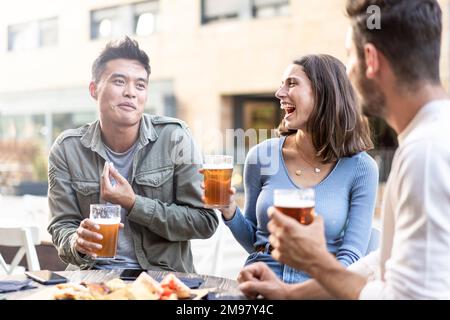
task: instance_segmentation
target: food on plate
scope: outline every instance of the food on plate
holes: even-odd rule
[[[58,300],[167,300],[186,299],[192,297],[192,290],[173,274],[166,275],[160,283],[154,279],[146,272],[142,272],[136,280],[131,283],[127,283],[118,278],[113,279],[103,283],[96,283],[82,282],[78,284],[72,283],[67,283],[56,285],[56,291],[53,297]]]
[[[53,297],[57,300],[93,300],[95,299],[88,288],[81,284],[65,283],[56,285],[57,290]]]
[[[122,279],[118,278],[114,278],[114,279],[108,281],[104,284],[112,291],[117,291],[117,290],[125,288],[127,285]]]
[[[146,272],[142,272],[138,277],[131,285],[128,290],[132,300],[158,300],[163,292],[161,285],[148,274]]]
[[[171,274],[166,275],[161,282],[161,285],[164,290],[163,295],[168,296],[172,295],[170,294],[175,294],[178,298],[183,299],[189,298],[191,295],[191,291],[189,287],[184,284],[181,280],[177,278],[174,274],[170,273]]]

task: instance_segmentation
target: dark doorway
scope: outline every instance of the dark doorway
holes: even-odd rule
[[[284,114],[280,108],[279,100],[273,96],[257,95],[250,96],[236,96],[234,103],[235,107],[234,111],[234,128],[243,130],[254,129],[258,130],[261,129],[269,130],[277,128]],[[262,142],[258,137],[258,142]],[[251,149],[252,145],[247,146]]]
[[[375,146],[374,150],[369,151],[369,152],[378,164],[379,170],[379,178],[380,182],[385,182],[389,174],[391,167],[392,160],[396,149],[398,145],[397,137],[395,131],[391,128],[388,125],[383,119],[377,118],[370,118],[369,120],[372,134],[372,138]]]
[[[233,125],[234,129],[241,129],[248,134],[248,129],[254,129],[253,133],[256,133],[256,139],[251,139],[246,135],[244,143],[238,143],[237,138],[234,139],[234,155],[240,155],[247,154],[250,148],[268,138],[271,138],[273,134],[272,130],[277,128],[284,114],[280,107],[279,100],[271,94],[263,95],[242,95],[233,97]],[[243,170],[243,164],[236,161],[235,170],[235,175],[239,177],[234,184],[239,191],[243,190],[242,178]]]

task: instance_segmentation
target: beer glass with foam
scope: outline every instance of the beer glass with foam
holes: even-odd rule
[[[220,155],[206,155],[203,167],[204,182],[205,188],[205,207],[210,208],[222,208],[230,206],[230,194],[231,182],[233,167],[233,160],[232,156]]]
[[[314,189],[310,188],[303,189],[274,189],[274,205],[278,210],[291,217],[295,219],[301,223],[306,225],[310,224],[314,220],[315,194]]]
[[[120,220],[121,218],[121,205],[103,204],[90,204],[90,219],[95,223],[100,226],[100,230],[95,231],[103,235],[103,239],[94,241],[102,245],[102,248],[95,251],[97,255],[97,259],[114,259],[116,254],[118,237]]]

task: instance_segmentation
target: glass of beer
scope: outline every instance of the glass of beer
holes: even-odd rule
[[[230,206],[230,194],[231,182],[233,167],[233,157],[225,155],[206,155],[203,168],[205,191],[205,207],[210,208],[222,208]]]
[[[315,194],[314,189],[310,188],[304,189],[274,189],[274,205],[278,210],[291,217],[295,219],[301,223],[307,225],[313,222],[315,213],[314,214],[315,200]]]
[[[101,227],[97,232],[103,235],[103,240],[94,241],[102,245],[102,248],[94,251],[97,255],[97,259],[101,260],[114,259],[116,254],[120,220],[121,220],[121,205],[103,204],[90,204],[90,219]]]

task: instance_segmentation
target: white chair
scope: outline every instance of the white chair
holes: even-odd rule
[[[191,240],[192,251],[193,255],[194,263],[197,273],[207,275],[223,277],[232,279],[236,279],[239,272],[243,266],[248,254],[234,238],[231,232],[223,222],[221,216],[219,219],[219,225],[216,232],[211,238],[202,240],[198,239]]]
[[[379,246],[381,234],[381,231],[378,229],[373,227],[371,231],[371,235],[369,241],[368,247],[365,255],[367,255],[371,252],[377,250]]]
[[[20,247],[13,259],[10,265],[7,265],[3,257],[0,252],[0,265],[8,275],[13,273],[25,254],[26,256],[28,270],[33,271],[40,270],[39,260],[34,246],[40,244],[39,231],[37,227],[0,227],[0,246],[5,246]]]
[[[219,272],[222,265],[222,230],[223,226],[221,221],[220,222],[218,227],[216,231],[212,237],[208,239],[197,239],[191,240],[191,246],[195,268],[197,273],[201,274],[212,275],[217,275]]]

